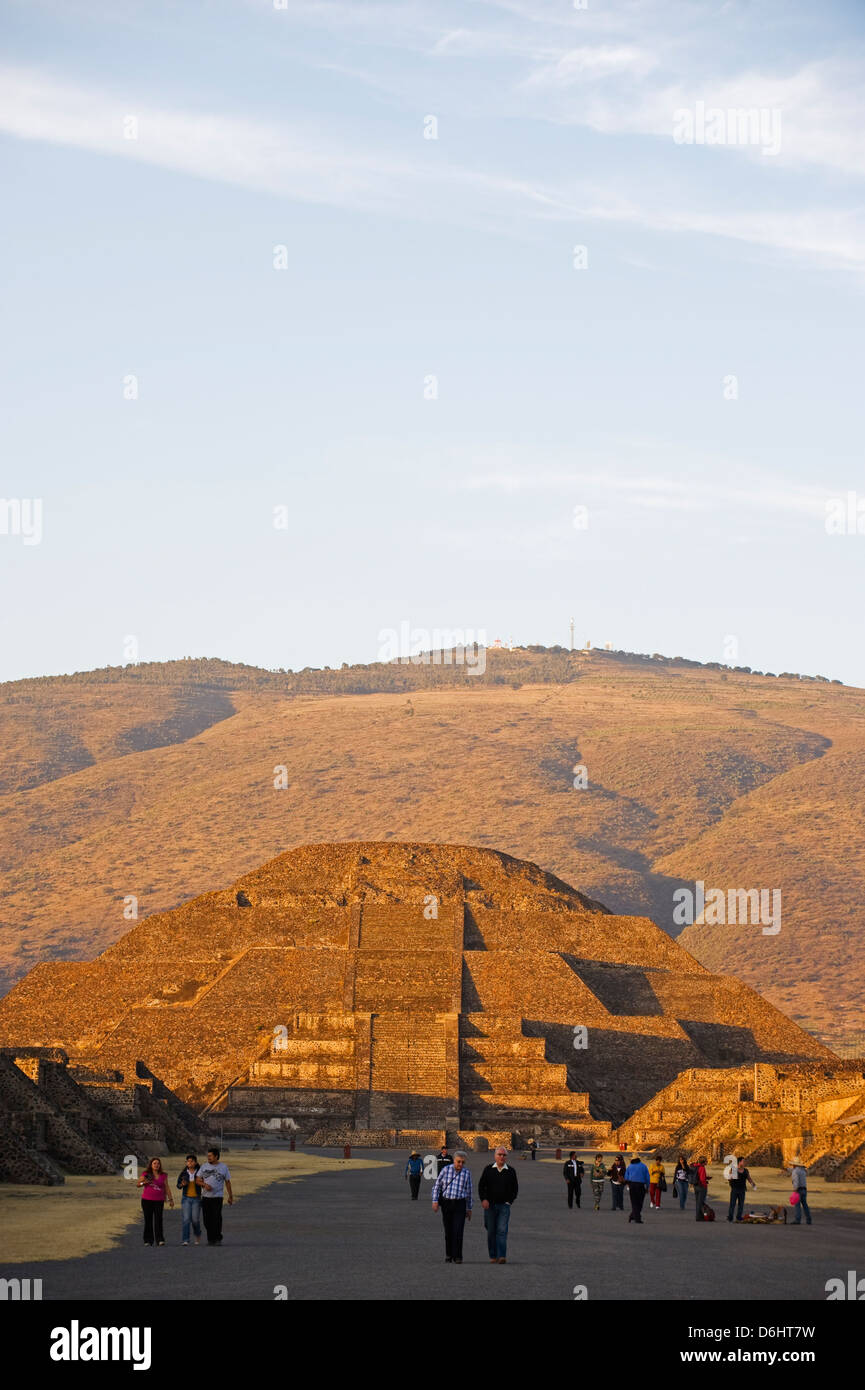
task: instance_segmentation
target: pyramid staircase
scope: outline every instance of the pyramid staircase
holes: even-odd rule
[[[571,1127],[610,1128],[590,1116],[588,1093],[568,1089],[567,1066],[546,1061],[544,1038],[523,1034],[521,1017],[477,1013],[460,1016],[460,1120],[463,1131],[485,1130],[491,1127],[491,1111],[496,1118],[492,1128],[537,1126],[549,1128]]]

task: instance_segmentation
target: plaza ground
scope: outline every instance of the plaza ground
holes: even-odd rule
[[[645,1211],[641,1227],[612,1211],[608,1183],[600,1211],[594,1212],[589,1181],[584,1182],[582,1209],[568,1210],[561,1163],[545,1155],[534,1162],[515,1159],[521,1193],[513,1208],[507,1266],[490,1265],[479,1202],[466,1232],[463,1266],[445,1264],[441,1219],[430,1210],[431,1182],[423,1181],[420,1201],[411,1203],[403,1174],[406,1155],[394,1150],[359,1150],[346,1162],[338,1150],[286,1152],[284,1147],[255,1150],[238,1146],[225,1151],[239,1200],[224,1212],[225,1243],[218,1247],[180,1245],[180,1211],[165,1210],[166,1246],[144,1247],[138,1197],[123,1178],[71,1179],[60,1189],[0,1187],[0,1277],[42,1279],[42,1299],[198,1299],[205,1279],[209,1298],[272,1300],[284,1289],[289,1300],[501,1298],[571,1300],[582,1286],[589,1300],[826,1300],[826,1280],[865,1270],[865,1186],[812,1183],[809,1193],[814,1225],[729,1225],[725,1219],[727,1186],[717,1165],[709,1192],[719,1218],[712,1224],[695,1222],[692,1194],[683,1213],[669,1191],[660,1212]],[[790,1178],[773,1169],[753,1169],[759,1190],[747,1194],[746,1210],[787,1200]],[[476,1181],[490,1155],[470,1154],[469,1163]],[[181,1156],[164,1160],[173,1181],[183,1162]]]

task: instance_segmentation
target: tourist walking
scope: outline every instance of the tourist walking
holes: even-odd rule
[[[201,1182],[199,1178],[199,1166],[196,1154],[187,1155],[186,1164],[179,1174],[176,1185],[181,1193],[182,1245],[189,1246],[190,1232],[194,1232],[196,1246],[200,1244],[201,1230]]]
[[[692,1182],[694,1188],[696,1207],[696,1220],[700,1222],[704,1221],[704,1211],[706,1203],[708,1184],[711,1179],[707,1176],[706,1165],[709,1159],[704,1155],[698,1159],[693,1171]]]
[[[202,1217],[209,1245],[220,1245],[223,1239],[222,1222],[223,1194],[227,1190],[229,1206],[234,1203],[229,1167],[220,1161],[220,1150],[216,1146],[208,1150],[207,1161],[199,1168],[199,1174],[202,1184]]]
[[[617,1154],[607,1173],[611,1183],[612,1210],[623,1210],[624,1189],[626,1166],[621,1154]]]
[[[583,1163],[577,1158],[576,1151],[569,1151],[569,1156],[563,1167],[563,1174],[567,1184],[567,1192],[568,1208],[573,1209],[574,1203],[579,1210],[581,1197],[581,1186],[584,1169]]]
[[[661,1193],[666,1190],[666,1183],[665,1168],[660,1153],[657,1153],[652,1160],[650,1171],[650,1208],[660,1209],[661,1203]]]
[[[744,1165],[744,1158],[740,1156],[736,1158],[735,1173],[728,1180],[730,1188],[730,1194],[727,1221],[731,1223],[734,1219],[734,1210],[738,1206],[738,1213],[735,1218],[739,1223],[743,1220],[746,1185],[750,1185],[753,1190],[757,1186],[751,1178],[749,1171]]]
[[[625,1180],[628,1187],[631,1209],[628,1221],[642,1224],[642,1218],[641,1214],[644,1200],[649,1185],[650,1177],[648,1168],[641,1160],[638,1153],[633,1153],[625,1172]]]
[[[590,1179],[594,1200],[594,1210],[599,1211],[607,1174],[603,1155],[597,1154],[592,1168],[590,1172]]]
[[[412,1150],[405,1168],[405,1177],[409,1181],[411,1200],[415,1201],[419,1199],[419,1192],[423,1168],[423,1161],[417,1150]]]
[[[803,1210],[808,1225],[812,1224],[812,1219],[807,1200],[807,1171],[798,1156],[794,1161],[791,1171],[791,1180],[793,1193],[798,1193],[798,1202],[794,1204],[795,1214],[791,1224],[801,1224]]]
[[[689,1165],[685,1156],[680,1154],[677,1161],[674,1174],[674,1192],[678,1195],[680,1210],[684,1210],[686,1206],[689,1186]]]
[[[433,1212],[441,1209],[445,1240],[445,1261],[461,1264],[463,1260],[463,1240],[465,1221],[471,1219],[473,1200],[473,1189],[471,1172],[465,1165],[465,1153],[456,1150],[451,1163],[445,1165],[435,1180],[432,1196]]]
[[[518,1182],[515,1170],[506,1164],[507,1151],[501,1145],[495,1149],[494,1162],[484,1168],[478,1186],[478,1191],[484,1211],[484,1221],[487,1232],[489,1257],[491,1262],[506,1263],[509,1222],[511,1206],[518,1196]]]
[[[156,1243],[160,1247],[165,1244],[163,1229],[163,1212],[166,1199],[171,1207],[175,1205],[172,1193],[168,1187],[168,1180],[159,1158],[152,1158],[137,1183],[138,1188],[143,1188],[141,1202],[144,1224],[144,1244],[151,1247]]]
[[[453,1163],[453,1157],[448,1151],[446,1145],[442,1145],[439,1156],[437,1158],[437,1175],[440,1175],[444,1167]]]
[[[528,1147],[530,1151],[532,1161],[536,1160],[538,1145],[536,1139],[533,1137],[528,1140]]]

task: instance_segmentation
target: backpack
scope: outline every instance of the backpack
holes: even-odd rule
[[[688,1169],[688,1183],[693,1187],[697,1187],[699,1184],[699,1165],[690,1165]]]
[[[704,1206],[703,1213],[703,1219],[707,1221],[715,1221],[715,1210],[708,1206]]]

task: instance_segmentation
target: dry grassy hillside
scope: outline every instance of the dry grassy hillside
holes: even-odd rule
[[[122,905],[133,894],[143,916],[218,887],[295,844],[340,839],[439,841],[484,844],[536,862],[619,913],[648,914],[674,935],[672,890],[700,876],[709,886],[782,889],[783,930],[768,937],[757,926],[687,927],[680,941],[710,969],[737,975],[831,1044],[843,1045],[862,1030],[861,987],[865,949],[857,924],[865,888],[862,771],[865,748],[865,692],[826,683],[727,672],[670,661],[530,652],[489,654],[484,678],[451,668],[361,668],[329,673],[259,673],[221,663],[187,663],[7,685],[0,689],[0,736],[5,750],[0,799],[0,971],[6,987],[40,958],[90,957],[131,927]],[[589,786],[574,789],[573,767],[585,763]],[[286,787],[273,786],[279,766],[285,766]]]

